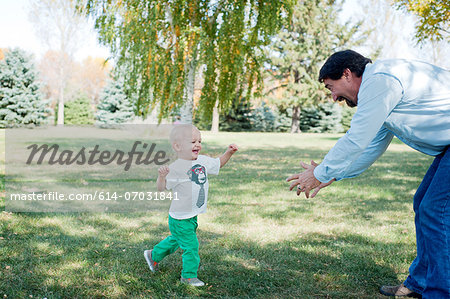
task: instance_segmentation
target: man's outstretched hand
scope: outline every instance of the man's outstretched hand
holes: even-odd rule
[[[290,187],[290,191],[297,187],[297,195],[300,195],[304,191],[306,198],[309,198],[311,190],[314,192],[311,194],[311,198],[314,198],[321,189],[326,187],[333,183],[336,179],[333,179],[326,183],[323,183],[316,179],[314,175],[314,169],[319,165],[312,160],[310,165],[309,165],[301,161],[301,165],[305,170],[303,173],[295,174],[287,178],[286,181],[292,181]]]

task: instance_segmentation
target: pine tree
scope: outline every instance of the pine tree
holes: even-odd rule
[[[321,114],[321,118],[320,122],[321,132],[326,133],[324,132],[335,133],[342,132],[343,128],[341,123],[342,117],[342,107],[338,103],[332,102],[326,102],[319,105],[319,107]]]
[[[135,114],[134,113],[133,105],[132,103],[125,93],[123,87],[123,79],[119,79],[117,80],[110,80],[100,96],[100,102],[97,108],[96,119],[99,124],[118,124],[123,123],[133,118]]]
[[[291,106],[292,112],[291,133],[299,132],[300,118],[303,106],[307,107],[322,102],[326,94],[325,88],[317,79],[320,67],[329,55],[337,49],[353,45],[354,35],[358,31],[358,26],[339,25],[336,17],[340,2],[324,0],[313,0],[309,1],[298,1],[293,11],[291,26],[283,28],[274,39],[268,54],[269,58],[268,63],[270,67],[269,74],[272,78],[274,88],[270,89],[269,94],[278,105],[285,109]]]
[[[336,133],[344,131],[342,124],[342,106],[337,103],[329,102],[325,102],[314,106],[306,107],[303,110],[300,119],[300,128],[302,131],[314,133]]]
[[[227,110],[222,113],[219,126],[221,131],[229,131],[234,132],[245,131],[249,131],[253,128],[250,121],[250,117],[252,112],[250,105],[246,99],[240,98],[238,104]]]
[[[343,105],[342,108],[342,115],[341,124],[343,129],[342,132],[346,132],[350,127],[351,121],[356,110],[355,108],[351,108],[345,105]]]
[[[252,131],[263,132],[271,132],[275,131],[276,127],[276,117],[274,113],[270,107],[265,104],[265,102],[262,102],[261,106],[257,107],[251,114],[249,117],[252,125]]]
[[[22,125],[27,124],[42,124],[51,110],[47,107],[49,100],[44,100],[40,90],[41,85],[37,80],[37,72],[31,57],[23,51],[19,49],[14,49],[5,53],[5,58],[0,63],[0,127],[5,127]]]

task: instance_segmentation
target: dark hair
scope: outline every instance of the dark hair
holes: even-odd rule
[[[341,78],[345,69],[349,68],[351,72],[355,73],[357,77],[361,77],[365,69],[366,64],[371,63],[371,59],[367,58],[356,52],[352,50],[345,50],[334,53],[330,56],[320,70],[319,75],[319,81],[323,82],[323,80],[328,78],[333,80],[337,80]]]

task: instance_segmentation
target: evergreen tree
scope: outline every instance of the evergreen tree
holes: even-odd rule
[[[291,128],[292,113],[292,109],[290,107],[286,108],[280,107],[275,107],[274,112],[276,116],[276,131],[279,132],[290,132]]]
[[[269,95],[273,92],[279,93],[273,96],[274,101],[283,108],[292,107],[292,116],[291,133],[299,132],[299,123],[302,107],[318,104],[325,98],[326,93],[325,89],[317,79],[320,67],[329,55],[337,49],[350,46],[355,43],[351,42],[359,26],[340,25],[337,20],[338,4],[333,0],[311,0],[307,1],[298,1],[294,8],[290,27],[283,28],[275,38],[268,54],[270,67],[269,74],[272,78],[274,87],[270,90]]]
[[[28,124],[42,124],[51,110],[47,107],[49,100],[44,100],[40,90],[41,85],[37,80],[37,72],[31,57],[23,51],[19,49],[14,49],[5,53],[4,59],[0,61],[0,127],[4,127]]]
[[[260,132],[274,132],[276,128],[276,116],[272,109],[263,102],[262,101],[262,105],[254,110],[253,111],[250,116],[250,119],[252,127],[250,130]]]
[[[356,110],[355,108],[351,108],[346,105],[343,105],[342,108],[342,116],[341,123],[343,130],[343,132],[346,132],[350,127],[351,121]]]
[[[320,133],[321,131],[320,125],[321,115],[320,110],[315,106],[306,106],[308,107],[304,107],[300,116],[299,123],[299,127],[301,131],[305,132],[316,133]]]
[[[338,103],[328,102],[324,102],[326,103],[321,103],[316,106],[310,106],[304,108],[300,119],[300,128],[302,131],[314,133],[337,133],[343,131],[342,122],[342,107]]]
[[[226,111],[221,115],[221,120],[219,126],[220,130],[223,131],[239,132],[240,131],[252,131],[252,125],[250,121],[250,117],[252,112],[250,105],[245,99],[241,98],[239,103]]]
[[[329,101],[319,105],[319,109],[321,113],[321,118],[319,124],[321,128],[321,132],[326,133],[324,132],[335,133],[342,132],[343,128],[341,123],[342,117],[342,107],[338,103],[330,102]]]
[[[119,79],[117,80],[110,80],[100,96],[100,102],[97,107],[96,119],[99,124],[118,124],[123,123],[133,118],[134,114],[133,105],[125,93],[123,87],[123,79]]]
[[[74,125],[88,125],[93,124],[94,120],[93,112],[91,106],[89,98],[85,95],[81,95],[75,99],[64,103],[64,114],[65,112],[64,120],[65,124]]]

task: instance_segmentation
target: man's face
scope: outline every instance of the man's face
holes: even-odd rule
[[[343,76],[337,80],[333,80],[328,78],[323,80],[326,88],[330,90],[334,101],[345,101],[349,107],[357,107],[357,96],[359,89],[360,82],[360,78],[355,78],[351,72],[348,73],[344,72]]]

